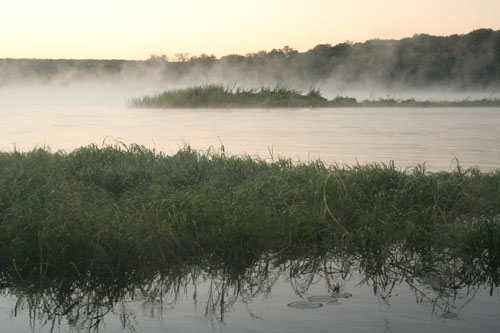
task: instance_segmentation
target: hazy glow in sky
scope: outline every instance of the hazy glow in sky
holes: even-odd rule
[[[145,59],[152,54],[165,54],[171,57],[177,53],[188,53],[192,55],[213,54],[219,57],[228,54],[243,54],[282,47],[288,45],[302,52],[322,43],[336,44],[348,40],[359,42],[374,38],[395,39],[410,37],[417,32],[438,35],[463,34],[479,28],[500,29],[500,0],[262,0],[243,1],[233,0],[84,0],[0,0],[0,58],[100,58]]]

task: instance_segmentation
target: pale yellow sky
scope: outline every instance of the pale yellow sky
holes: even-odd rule
[[[479,28],[488,28],[500,30],[500,0],[286,0],[205,0],[136,0],[0,0],[0,58],[43,58],[146,59],[152,54],[165,54],[172,58],[177,53],[226,55],[231,54],[243,54],[282,47],[288,45],[303,52],[321,43],[335,44],[348,40],[359,42],[374,38],[395,39],[410,37],[417,32],[438,35],[463,34]]]

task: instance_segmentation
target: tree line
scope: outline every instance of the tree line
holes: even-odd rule
[[[463,35],[435,36],[424,34],[417,34],[412,37],[399,40],[387,40],[375,39],[360,43],[346,42],[335,45],[321,44],[305,52],[300,52],[288,46],[282,48],[243,55],[232,54],[219,58],[207,55],[189,57],[187,53],[177,54],[172,60],[165,56],[153,56],[143,61],[115,60],[28,59],[0,59],[0,84],[29,79],[48,80],[63,76],[71,78],[93,77],[99,75],[112,78],[122,75],[146,76],[154,73],[167,80],[180,80],[187,77],[203,77],[207,81],[222,81],[240,83],[245,80],[249,83],[264,84],[289,84],[289,82],[301,82],[306,86],[313,86],[329,80],[344,84],[350,84],[358,82],[376,82],[387,87],[394,85],[403,85],[416,88],[431,85],[453,85],[458,88],[483,87],[500,84],[500,32],[489,29],[479,29]]]

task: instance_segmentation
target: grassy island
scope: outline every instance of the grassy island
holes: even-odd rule
[[[322,96],[319,89],[311,89],[305,94],[293,89],[283,87],[251,89],[225,87],[221,85],[206,85],[179,89],[168,90],[155,95],[131,99],[129,104],[133,107],[160,108],[295,108],[318,107],[328,108],[335,107],[485,107],[500,106],[500,99],[463,100],[457,101],[417,101],[413,99],[400,100],[387,98],[383,99],[359,101],[351,97],[338,96],[333,99],[329,100]]]
[[[500,267],[500,171],[484,173],[476,169],[465,170],[458,166],[453,172],[429,173],[423,166],[402,170],[391,164],[375,164],[344,166],[326,166],[320,161],[297,164],[285,159],[269,162],[256,158],[229,156],[223,152],[198,152],[186,147],[171,157],[137,145],[100,147],[92,145],[66,153],[38,149],[25,153],[18,152],[0,153],[0,272],[22,277],[47,277],[69,273],[85,274],[91,272],[114,276],[144,269],[157,268],[201,258],[213,260],[251,262],[266,253],[309,253],[321,250],[338,251],[348,249],[384,256],[385,251],[395,246],[411,251],[435,252],[460,257],[465,266],[482,264],[486,267]]]

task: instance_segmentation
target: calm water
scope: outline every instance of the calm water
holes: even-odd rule
[[[407,273],[413,269],[405,262],[388,264],[371,271],[353,265],[348,270],[337,261],[312,259],[277,263],[258,263],[237,276],[219,271],[209,273],[193,269],[153,279],[135,287],[128,285],[119,290],[88,292],[75,288],[71,295],[57,293],[56,287],[39,294],[13,288],[3,290],[0,299],[0,331],[5,332],[70,332],[86,331],[91,328],[101,332],[295,332],[440,332],[498,332],[499,326],[500,294],[498,289],[480,283],[470,284],[471,275],[464,277],[452,273],[449,266],[437,274],[414,276]],[[288,306],[291,302],[303,301],[312,296],[332,294],[337,283],[342,293],[351,293],[351,298],[341,298],[334,304],[323,303],[322,307],[315,309],[295,309]],[[451,313],[452,318],[443,318],[445,313]]]
[[[238,109],[156,110],[97,105],[78,106],[72,105],[44,105],[35,106],[0,105],[0,151],[10,151],[16,149],[25,151],[35,147],[48,146],[55,150],[62,149],[69,150],[91,143],[101,143],[106,139],[111,143],[113,138],[128,143],[136,143],[172,154],[186,143],[197,149],[219,148],[223,144],[226,151],[234,155],[249,154],[266,158],[282,156],[304,161],[320,158],[327,163],[388,162],[392,160],[399,166],[406,167],[425,162],[431,170],[449,170],[454,168],[456,157],[464,167],[477,166],[485,171],[500,168],[500,108],[445,108],[307,109]]]

